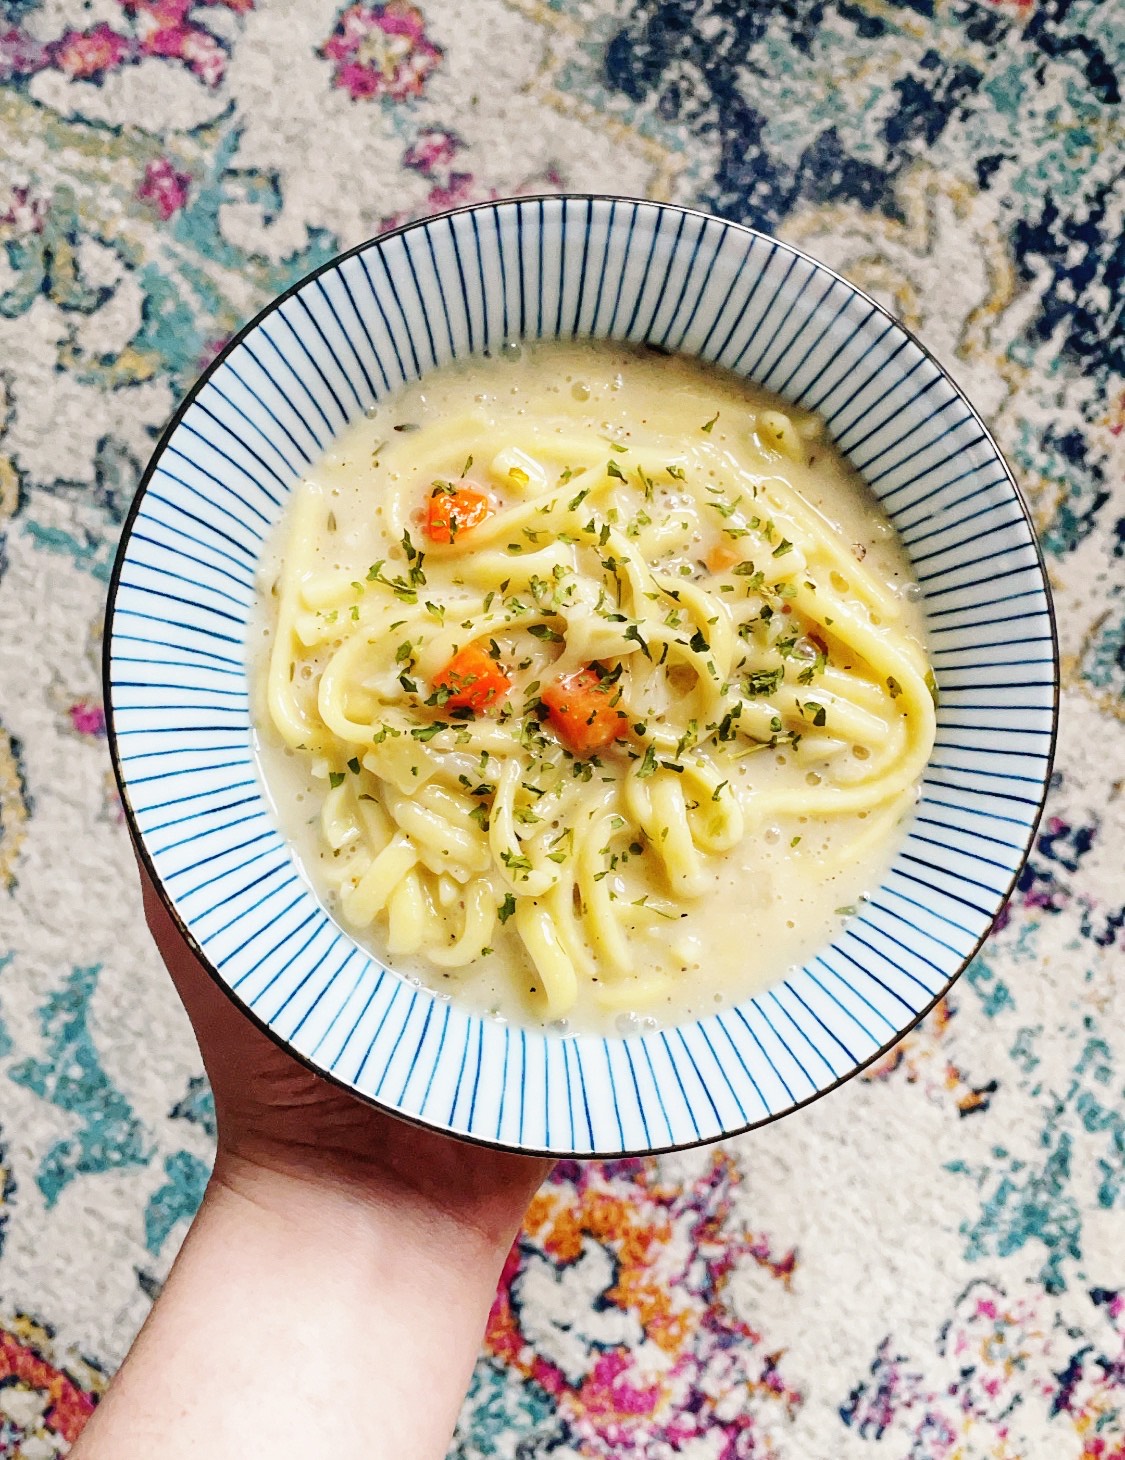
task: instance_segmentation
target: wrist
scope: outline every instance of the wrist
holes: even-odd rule
[[[533,1192],[549,1169],[547,1163],[495,1153],[481,1153],[444,1138],[420,1131],[409,1156],[398,1142],[388,1140],[378,1152],[255,1140],[221,1141],[208,1190],[209,1201],[242,1205],[298,1243],[311,1239],[327,1252],[346,1253],[358,1246],[391,1250],[423,1270],[456,1274],[460,1284],[477,1274],[491,1292]],[[476,1163],[482,1156],[494,1166],[500,1162],[499,1179],[489,1184]],[[396,1134],[411,1132],[394,1121]]]

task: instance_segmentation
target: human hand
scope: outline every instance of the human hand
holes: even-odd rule
[[[166,1460],[186,1460],[204,1452],[214,1460],[362,1453],[374,1460],[436,1460],[444,1454],[470,1377],[499,1272],[527,1203],[549,1167],[546,1161],[469,1146],[371,1108],[306,1069],[253,1025],[211,978],[141,868],[147,922],[193,1025],[214,1094],[218,1128],[217,1162],[201,1207],[147,1322],[74,1452],[75,1460],[140,1460],[157,1452]]]
[[[551,1167],[548,1161],[470,1145],[405,1122],[372,1107],[309,1070],[258,1029],[221,988],[197,958],[139,862],[146,921],[193,1026],[214,1096],[218,1130],[215,1182],[253,1192],[258,1200],[278,1182],[293,1183],[395,1208],[398,1217],[432,1228],[452,1226],[458,1241],[475,1232],[489,1247],[508,1248],[528,1202]]]

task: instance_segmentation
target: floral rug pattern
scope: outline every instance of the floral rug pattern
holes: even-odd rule
[[[452,1453],[460,1460],[541,1456],[719,1460],[1108,1460],[1125,1458],[1125,699],[1124,26],[1115,0],[447,0],[0,0],[0,1095],[0,1457],[64,1455],[155,1297],[207,1177],[214,1118],[189,1033],[147,941],[108,763],[98,673],[100,618],[115,543],[141,468],[175,402],[224,342],[269,297],[336,252],[406,218],[493,195],[566,189],[623,192],[691,202],[771,229],[839,268],[916,328],[982,410],[1023,485],[1043,541],[1058,610],[1065,691],[1056,778],[1033,855],[994,938],[933,1015],[870,1072],[798,1116],[726,1146],[657,1161],[561,1165],[535,1202],[504,1275]]]

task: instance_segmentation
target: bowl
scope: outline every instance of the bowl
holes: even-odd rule
[[[770,1122],[826,1093],[882,1055],[934,1005],[977,952],[1014,885],[1036,829],[1049,779],[1057,720],[1058,660],[1050,593],[1031,522],[1014,480],[983,423],[940,364],[876,302],[795,247],[691,209],[628,199],[552,196],[490,203],[431,218],[385,234],[331,261],[273,302],[224,349],[177,410],[144,474],[125,527],[109,590],[104,669],[110,744],[121,797],[146,867],[174,919],[220,986],[271,1037],[323,1076],[407,1119],[489,1145],[561,1155],[615,1155],[691,1146]],[[877,893],[806,966],[745,1002],[682,1026],[615,1038],[541,1032],[482,1018],[401,978],[357,945],[320,904],[273,821],[255,775],[245,657],[257,557],[294,484],[340,430],[378,398],[445,362],[520,338],[591,337],[644,342],[723,365],[824,416],[835,443],[866,480],[899,532],[917,571],[940,695],[937,738],[908,835]]]

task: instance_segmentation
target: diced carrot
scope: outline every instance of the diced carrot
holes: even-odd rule
[[[458,651],[444,668],[434,676],[434,686],[449,690],[446,706],[453,709],[470,709],[476,712],[485,711],[500,701],[510,689],[511,681],[500,666],[475,644],[470,644]]]
[[[706,565],[711,572],[718,573],[726,571],[737,564],[742,559],[742,555],[734,546],[720,542],[711,548],[705,560]]]
[[[541,698],[548,711],[548,722],[565,747],[578,756],[586,756],[607,746],[628,731],[628,721],[625,713],[610,702],[617,691],[615,685],[601,680],[592,668],[588,667],[557,680],[542,691]]]
[[[463,481],[435,485],[426,504],[426,533],[431,541],[437,543],[452,543],[460,535],[479,525],[495,512],[495,503],[491,497],[471,483]]]

